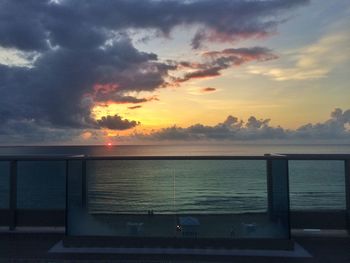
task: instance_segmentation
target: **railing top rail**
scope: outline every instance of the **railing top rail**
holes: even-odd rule
[[[85,157],[85,159],[90,160],[264,160],[272,158],[276,158],[274,157],[260,155],[254,156],[214,156],[194,156],[188,155],[190,156],[112,156],[114,157],[106,156],[89,156]],[[283,157],[276,157],[279,158],[285,158]]]
[[[266,154],[264,155],[248,155],[234,156],[226,155],[196,156],[190,156],[192,155],[184,156],[98,156],[76,155],[18,155],[0,156],[0,161],[54,161],[77,160],[271,160],[276,159],[299,160],[350,160],[350,154]]]
[[[281,155],[285,156],[286,159],[291,160],[349,160],[350,158],[350,154],[289,154],[281,153]]]
[[[190,156],[192,155],[186,156],[99,156],[77,155],[45,155],[39,156],[35,155],[20,156],[14,155],[12,156],[0,156],[0,161],[50,161],[48,160],[54,161],[77,160],[257,160],[276,159],[285,158],[282,156],[265,156],[261,155],[255,156]]]
[[[68,160],[81,159],[85,157],[84,155],[5,155],[0,155],[0,161],[43,161],[54,160],[61,161]]]

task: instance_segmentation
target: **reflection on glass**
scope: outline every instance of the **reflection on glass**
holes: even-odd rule
[[[288,224],[286,220],[288,213],[288,200],[281,193],[287,193],[287,173],[282,173],[281,180],[275,180],[275,186],[270,194],[283,199],[274,209],[279,220],[272,218],[268,205],[266,161],[203,160],[88,160],[86,164],[86,176],[83,168],[79,169],[82,173],[77,176],[70,167],[69,172],[68,211],[69,235],[77,236],[86,235],[148,237],[210,238],[288,238]],[[78,199],[72,197],[80,193]],[[82,160],[79,165],[84,166]],[[86,190],[86,199],[83,195]],[[276,174],[281,173],[277,169]]]
[[[274,222],[276,227],[282,233],[282,236],[289,236],[289,202],[288,169],[288,160],[279,159],[271,160],[271,172],[269,180],[270,180],[269,185],[270,189],[268,191],[270,192],[269,199],[269,213],[271,222]]]
[[[27,209],[65,209],[65,161],[19,161],[17,164],[17,207]]]
[[[308,161],[301,160],[303,161],[289,161],[290,179],[290,194],[291,210],[318,210],[341,209],[345,209],[345,193],[344,162],[340,161],[306,160]]]
[[[9,206],[9,192],[10,172],[10,163],[5,161],[0,161],[0,209],[3,208],[8,208]]]

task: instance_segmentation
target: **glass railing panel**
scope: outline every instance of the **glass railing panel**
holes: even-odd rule
[[[8,209],[9,207],[9,197],[10,191],[9,187],[10,179],[10,162],[4,161],[0,161],[0,209]]]
[[[82,235],[86,232],[85,228],[88,227],[86,223],[84,223],[88,221],[88,214],[86,210],[86,205],[84,205],[85,199],[83,193],[83,161],[79,160],[69,160],[67,163],[67,188],[66,195],[67,201],[66,220],[67,218],[66,227],[66,231],[67,235],[72,236],[77,236]]]
[[[178,236],[186,238],[234,238],[257,237],[266,236],[266,227],[268,219],[267,210],[266,167],[265,161],[229,160],[190,160],[182,161],[176,168],[176,192],[176,204],[175,209],[177,217],[178,229]]]
[[[153,211],[159,214],[174,213],[173,201],[174,181],[174,177],[176,170],[176,161],[158,160],[100,160],[98,161],[87,161],[87,168],[89,212],[97,214],[121,214],[144,214]]]
[[[289,178],[288,161],[283,159],[270,159],[271,165],[271,173],[268,178],[268,184],[269,200],[268,209],[270,220],[273,226],[273,231],[276,231],[276,235],[280,235],[281,238],[286,237],[290,235],[289,210]]]
[[[227,214],[257,212],[261,212],[266,211],[267,198],[266,187],[266,166],[265,161],[229,160],[189,160],[178,162],[175,175],[176,204],[175,211],[179,213]]]
[[[86,164],[86,176],[82,167],[80,175],[69,172],[68,189],[68,234],[75,236],[109,236],[132,237],[223,238],[286,238],[286,227],[281,220],[271,219],[268,203],[266,161],[200,160],[88,160]],[[81,193],[78,198],[74,202],[73,194]],[[280,194],[276,189],[269,194]],[[288,211],[288,205],[281,210]]]
[[[18,161],[17,166],[17,208],[22,209],[65,209],[65,161]]]
[[[81,167],[79,172],[79,163],[75,163],[75,169],[71,161],[69,167],[68,194],[68,234],[75,236],[89,235],[96,236],[167,236],[175,234],[176,219],[173,215],[172,197],[173,193],[173,168],[172,161],[138,160],[90,160],[86,162],[86,169],[83,168],[84,162],[80,162]],[[153,232],[152,228],[158,230]]]
[[[154,236],[161,237],[167,237],[175,235],[176,218],[174,214],[173,198],[174,194],[174,185],[175,161],[169,160],[102,160],[100,161],[88,161],[86,171],[88,193],[87,197],[90,222],[94,222],[94,235],[137,236],[150,237]]]
[[[334,210],[345,209],[346,206],[345,201],[345,189],[344,162],[342,161],[326,160],[295,160],[289,161],[290,185],[290,196],[291,210]]]

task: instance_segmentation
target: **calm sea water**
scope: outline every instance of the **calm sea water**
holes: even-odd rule
[[[116,161],[89,161],[87,165],[89,208],[91,212],[106,213],[144,213],[151,209],[156,213],[180,212],[185,213],[234,213],[267,210],[266,165],[264,161],[190,160],[183,161],[161,160]],[[234,145],[174,145],[123,146],[27,147],[0,147],[0,155],[63,155],[116,156],[180,156],[207,155],[260,155],[267,153],[350,153],[350,145],[306,145],[236,144]],[[291,209],[343,209],[345,205],[344,166],[343,161],[289,161]],[[63,162],[18,162],[18,208],[64,208],[65,200],[65,167]],[[5,162],[0,162],[0,208],[8,206],[9,165]]]
[[[14,147],[0,146],[0,155],[78,155],[101,156],[169,156],[218,155],[262,155],[268,153],[323,153],[327,154],[334,153],[350,153],[350,144],[218,144],[189,144],[182,144],[178,145],[137,145],[103,146],[44,146]]]

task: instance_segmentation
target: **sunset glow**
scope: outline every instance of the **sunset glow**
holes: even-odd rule
[[[326,140],[330,138],[349,141],[350,109],[349,69],[350,65],[350,6],[348,0],[326,1],[291,0],[251,1],[242,0],[232,1],[196,0],[192,1],[170,0],[111,1],[105,6],[97,2],[86,3],[78,0],[76,5],[66,1],[54,1],[36,6],[21,6],[16,2],[8,2],[8,12],[21,9],[26,15],[14,26],[9,25],[5,38],[0,33],[0,77],[3,93],[0,97],[0,117],[3,127],[0,131],[0,140],[6,143],[35,143],[44,139],[62,144],[103,144],[107,141],[122,143],[130,143],[190,140],[214,141],[267,140]],[[30,33],[19,44],[17,34],[23,31]],[[96,10],[104,14],[104,20],[96,19]],[[72,31],[62,34],[61,26]],[[68,19],[63,21],[60,14],[65,14]],[[119,15],[126,20],[118,20]]]

